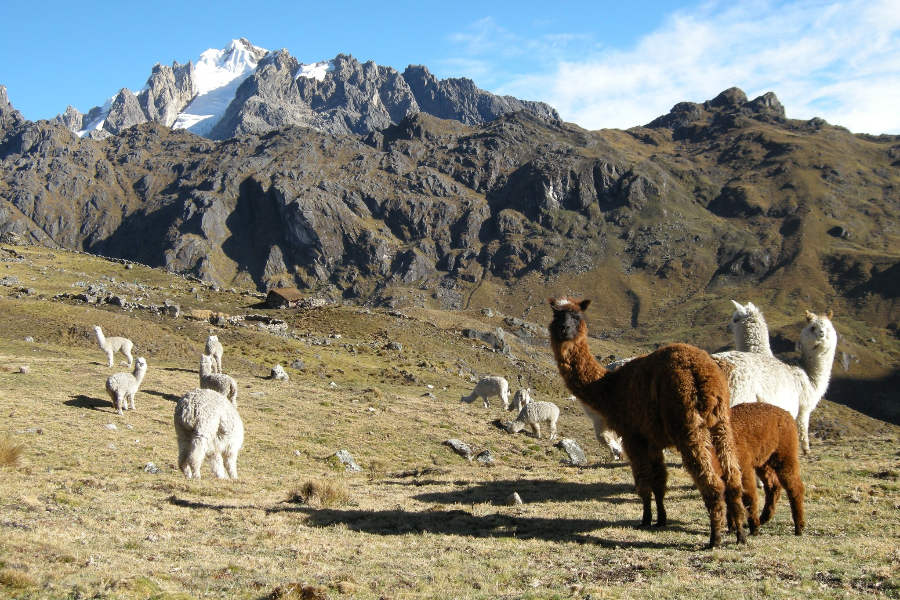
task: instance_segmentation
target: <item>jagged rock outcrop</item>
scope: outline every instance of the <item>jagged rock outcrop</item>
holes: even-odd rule
[[[465,78],[454,78],[439,80],[423,65],[410,65],[403,73],[403,78],[412,92],[421,111],[442,119],[456,120],[468,125],[479,125],[495,119],[504,114],[521,110],[526,110],[548,119],[559,120],[559,115],[556,110],[543,102],[523,101],[510,96],[498,96],[477,88],[472,80]]]
[[[515,111],[526,110],[544,118],[558,120],[559,116],[553,108],[541,102],[522,101],[510,96],[498,96],[477,88],[470,79],[437,80],[424,66],[411,66],[402,74],[390,67],[380,66],[372,62],[361,63],[351,56],[342,54],[319,65],[303,65],[284,49],[269,53],[241,37],[222,51],[209,51],[200,58],[208,80],[210,68],[217,73],[212,79],[238,77],[215,92],[206,89],[199,95],[197,71],[192,61],[184,65],[174,62],[172,67],[158,64],[154,67],[144,89],[137,94],[122,90],[104,106],[93,107],[85,116],[71,108],[52,121],[96,140],[118,134],[128,127],[146,121],[185,128],[211,139],[221,140],[244,134],[261,135],[285,126],[305,126],[336,135],[373,133],[399,123],[407,116],[421,111],[443,119],[453,119],[469,125],[479,125]],[[216,94],[215,105],[219,107],[213,116],[209,112],[191,113],[191,103],[211,93]],[[215,84],[206,80],[205,87]]]
[[[194,82],[194,67],[192,62],[182,65],[174,61],[172,67],[158,64],[154,67],[145,87],[137,96],[140,106],[147,121],[162,123],[167,126],[173,126],[179,113],[191,100],[198,91]]]

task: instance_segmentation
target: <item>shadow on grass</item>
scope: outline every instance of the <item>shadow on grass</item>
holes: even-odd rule
[[[169,401],[176,402],[180,399],[180,396],[173,394],[158,391],[154,390],[140,390],[141,393],[145,393],[151,395],[157,396]]]
[[[102,409],[110,408],[115,413],[112,403],[109,399],[101,399],[83,395],[75,395],[69,400],[63,402],[64,405],[77,408],[85,408],[104,412],[108,412]]]
[[[172,372],[198,373],[196,369],[192,369],[176,367],[163,367],[162,370]]]

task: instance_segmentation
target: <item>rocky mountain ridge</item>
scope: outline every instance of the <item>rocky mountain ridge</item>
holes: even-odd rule
[[[260,135],[247,133],[218,143],[155,123],[144,123],[102,140],[80,139],[62,125],[24,121],[0,90],[0,233],[12,232],[27,240],[140,262],[195,276],[218,285],[264,289],[294,284],[311,294],[360,304],[457,309],[491,307],[527,319],[549,293],[569,292],[593,297],[601,335],[630,336],[635,340],[676,339],[725,344],[720,325],[732,298],[764,305],[777,345],[790,351],[792,334],[778,332],[809,309],[833,308],[857,340],[881,340],[886,349],[895,347],[900,324],[900,292],[894,275],[900,267],[900,137],[856,135],[820,120],[790,120],[773,93],[751,100],[734,88],[704,103],[681,103],[645,127],[594,132],[520,110],[476,127],[419,113],[366,135],[335,135],[307,127],[288,126]],[[850,366],[862,350],[853,350],[844,359]]]
[[[247,133],[262,134],[287,125],[307,126],[337,135],[370,133],[398,123],[406,116],[421,112],[471,125],[478,125],[517,110],[528,110],[546,118],[559,120],[558,112],[544,103],[519,100],[510,96],[498,96],[477,88],[469,78],[438,80],[423,65],[410,66],[403,73],[371,62],[361,63],[350,55],[339,54],[315,75],[306,73],[303,65],[285,49],[269,52],[242,38],[220,52],[208,51],[201,60],[215,63],[202,65],[216,71],[220,81],[209,84],[210,73],[201,74],[193,63],[155,66],[144,88],[136,94],[123,87],[106,105],[95,107],[85,114],[70,106],[52,121],[82,135],[97,139],[119,134],[128,127],[147,122],[188,129],[210,139],[221,140]],[[187,115],[193,107],[197,113],[212,112],[193,106],[207,98],[210,87],[237,86],[235,91],[220,90],[227,107],[223,114]]]

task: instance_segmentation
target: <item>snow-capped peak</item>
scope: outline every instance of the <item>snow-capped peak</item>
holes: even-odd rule
[[[295,80],[301,77],[309,78],[313,78],[320,82],[324,80],[327,73],[335,70],[334,61],[325,61],[323,62],[308,64],[301,64],[300,69],[295,76]]]
[[[220,50],[210,49],[202,53],[194,68],[194,77],[199,96],[207,94],[232,82],[238,78],[242,80],[256,69],[259,59],[266,54],[266,50],[254,46],[244,39],[234,40],[225,48]]]
[[[240,40],[234,40],[225,48],[220,50],[210,49],[202,53],[194,68],[194,83],[198,92],[193,100],[178,116],[172,127],[186,129],[203,136],[207,135],[224,114],[240,84],[256,70],[259,60],[269,52],[253,45],[242,37]]]

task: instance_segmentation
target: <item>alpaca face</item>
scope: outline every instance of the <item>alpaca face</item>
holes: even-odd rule
[[[141,369],[145,369],[147,365],[146,361],[144,357],[139,357],[136,361],[136,368]]]
[[[218,338],[217,335],[210,335],[208,338],[208,342],[213,343],[218,342]]]
[[[575,339],[580,333],[582,328],[587,326],[584,323],[583,309],[584,311],[590,303],[590,300],[576,301],[573,299],[566,297],[558,300],[551,298],[548,301],[553,309],[553,318],[549,327],[551,334],[561,341],[569,341]]]
[[[801,333],[801,347],[808,350],[816,350],[823,352],[836,347],[837,338],[836,333],[830,320],[831,312],[826,316],[820,316],[807,311],[806,317],[809,324]]]
[[[732,334],[736,329],[742,325],[746,327],[751,320],[757,319],[761,319],[761,314],[758,308],[749,301],[745,307],[733,300],[732,301],[736,308],[729,323],[725,329]]]

